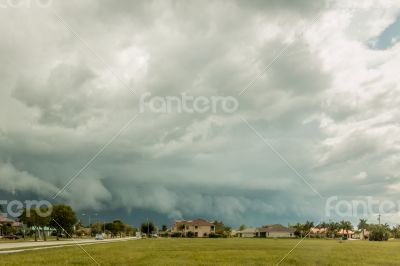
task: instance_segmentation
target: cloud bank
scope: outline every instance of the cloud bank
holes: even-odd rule
[[[322,220],[324,203],[242,120],[248,121],[324,198],[335,195],[349,197],[370,196],[394,200],[400,184],[399,167],[399,78],[400,46],[395,42],[386,49],[373,49],[370,44],[399,18],[400,5],[392,1],[372,1],[370,6],[348,9],[317,4],[313,1],[170,1],[103,1],[54,1],[49,8],[1,8],[0,73],[0,190],[5,194],[34,194],[39,198],[48,198],[61,188],[138,112],[138,118],[112,142],[57,200],[69,203],[78,209],[134,211],[140,209],[158,213],[167,219],[203,217],[224,220],[231,224],[244,223],[259,225],[271,222],[288,222],[307,219]],[[139,112],[139,97],[146,92],[159,96],[178,96],[183,93],[199,96],[235,96],[239,102],[239,110],[233,114],[219,113],[186,114]],[[270,64],[286,45],[285,51],[257,81],[240,96],[241,91]],[[387,221],[395,222],[398,214],[387,215]]]

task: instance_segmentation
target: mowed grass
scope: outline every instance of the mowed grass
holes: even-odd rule
[[[87,246],[82,247],[101,265],[275,265],[300,241],[296,239],[235,239],[148,239]],[[286,258],[281,265],[400,265],[400,241],[378,242],[305,239]],[[76,246],[34,251],[28,251],[21,253],[0,255],[0,265],[97,265],[83,250]]]

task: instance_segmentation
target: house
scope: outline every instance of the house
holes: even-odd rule
[[[363,229],[359,231],[355,234],[355,237],[361,240],[364,240],[369,238],[370,232],[365,229]]]
[[[370,231],[368,231],[365,229],[364,228],[361,232],[360,237],[361,240],[368,239],[370,234]]]
[[[180,232],[183,236],[187,236],[191,232],[192,233],[194,237],[208,237],[211,233],[215,233],[215,227],[213,223],[203,219],[196,219],[194,220],[176,220],[173,226],[171,231],[174,233]]]
[[[310,234],[308,234],[312,237],[323,238],[327,236],[328,230],[327,228],[320,228],[314,227],[310,229]]]
[[[247,229],[237,231],[236,234],[237,237],[247,238],[256,237],[257,235],[257,229],[255,228],[245,228]]]
[[[10,233],[8,228],[13,228],[11,229],[15,232],[19,232],[22,230],[23,226],[23,224],[19,222],[17,222],[11,219],[7,218],[3,216],[0,216],[0,235],[4,235]]]
[[[16,221],[10,219],[3,216],[0,216],[0,225],[9,224],[11,224]]]
[[[337,233],[339,236],[349,238],[355,238],[355,236],[356,236],[354,231],[350,230],[348,230],[340,229]]]
[[[295,237],[294,233],[296,229],[290,228],[288,228],[282,225],[278,224],[273,224],[275,225],[272,225],[260,228],[257,229],[257,237],[261,237],[282,238],[288,237],[287,238]]]

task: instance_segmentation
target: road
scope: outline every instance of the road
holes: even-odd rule
[[[100,244],[114,242],[123,241],[136,240],[136,237],[130,237],[128,238],[117,238],[101,240],[87,239],[84,240],[80,239],[66,240],[56,241],[52,241],[42,242],[44,241],[36,242],[32,241],[26,242],[20,242],[0,243],[0,254],[14,253],[26,251],[31,250],[36,250],[52,248],[57,248],[69,246],[74,245],[82,245],[80,246],[87,245]]]

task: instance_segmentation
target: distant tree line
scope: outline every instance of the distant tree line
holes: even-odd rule
[[[44,229],[51,230],[53,236],[56,236],[57,240],[61,237],[66,238],[70,238],[75,235],[79,237],[85,235],[93,236],[104,233],[114,237],[131,236],[138,230],[130,225],[126,224],[121,220],[116,220],[106,223],[97,222],[86,227],[78,220],[76,214],[70,206],[62,204],[58,205],[53,205],[51,210],[45,208],[35,209],[24,209],[18,220],[19,221],[28,227],[27,233],[35,238],[37,242],[40,231],[43,238],[46,242],[48,233]],[[40,214],[48,213],[50,215],[40,215]]]

